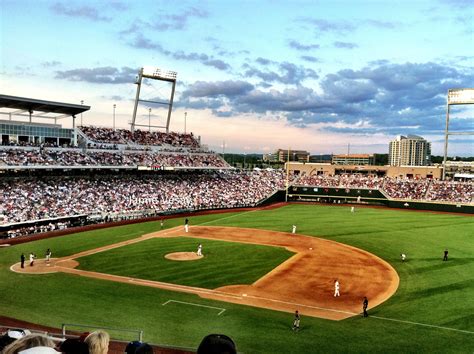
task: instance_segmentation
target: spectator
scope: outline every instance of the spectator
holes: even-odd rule
[[[54,354],[59,353],[54,350],[55,344],[51,339],[43,335],[37,334],[29,334],[19,339],[18,339],[5,347],[2,353],[5,354],[16,354],[21,352],[26,354],[28,349],[35,348],[38,353],[41,347],[41,353],[47,354],[49,353]]]
[[[98,331],[93,332],[86,337],[84,342],[88,345],[89,349],[89,354],[107,354],[109,345],[110,337],[108,333],[99,329]]]
[[[235,344],[230,337],[222,334],[211,334],[204,337],[199,346],[197,350],[197,354],[236,354],[237,352]]]

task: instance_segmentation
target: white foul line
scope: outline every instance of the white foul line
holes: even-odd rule
[[[208,308],[219,310],[221,311],[218,314],[218,316],[222,314],[222,313],[226,311],[226,309],[210,306],[199,304],[192,303],[188,302],[184,302],[175,300],[169,300],[162,304],[162,306],[168,305],[167,304],[172,302],[177,303],[189,305]]]
[[[245,215],[245,214],[254,212],[259,210],[249,210],[251,211],[241,212],[237,212],[236,214],[229,216],[213,220],[205,222],[196,225],[203,225],[215,222],[220,221],[227,219],[233,218],[239,216]]]
[[[457,329],[448,327],[433,325],[415,322],[403,320],[389,318],[376,316],[369,316],[369,317],[378,319],[391,321],[409,324],[421,326],[434,328],[446,330],[454,331],[471,334],[474,334],[474,332],[472,331]]]
[[[427,324],[409,321],[390,318],[370,315],[369,318],[373,318],[390,321],[409,324],[414,325],[439,329],[446,330],[454,331],[463,333],[474,334],[473,331],[464,330],[453,328],[441,326]],[[281,303],[303,307],[317,309],[325,311],[341,313],[350,314],[354,316],[360,314],[347,311],[333,309],[315,306],[300,304],[273,299],[255,296],[247,295],[247,297],[252,298]]]
[[[352,315],[356,315],[359,313],[355,313],[347,311],[334,309],[315,306],[309,305],[300,304],[292,302],[288,302],[286,301],[268,298],[250,295],[248,295],[245,297],[252,298],[267,301],[285,304],[290,305],[294,305],[296,306],[309,308],[316,309],[324,311],[334,312],[348,314]]]

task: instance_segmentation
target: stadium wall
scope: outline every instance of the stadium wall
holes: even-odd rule
[[[387,198],[380,190],[366,189],[352,189],[323,187],[293,186],[289,188],[288,197],[288,201],[335,203],[337,204],[344,203],[357,203],[384,206],[392,208],[420,210],[459,213],[474,214],[474,205],[458,204],[443,202],[435,202],[404,200],[392,200]]]

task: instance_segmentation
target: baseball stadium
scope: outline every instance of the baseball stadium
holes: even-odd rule
[[[373,354],[474,354],[474,82],[473,1],[457,0],[386,1],[382,0],[217,1],[113,0],[0,0],[0,354]]]
[[[471,353],[474,349],[474,222],[473,181],[425,177],[390,176],[388,171],[320,171],[317,166],[287,162],[282,169],[263,168],[241,169],[233,167],[218,154],[208,149],[193,134],[142,130],[132,122],[131,130],[75,125],[75,117],[90,110],[88,106],[21,97],[1,95],[0,106],[20,117],[1,121],[2,137],[0,156],[2,203],[0,233],[0,326],[5,344],[9,343],[9,333],[41,332],[60,342],[99,329],[110,334],[109,352],[124,352],[129,343],[145,342],[153,346],[155,353],[194,353],[208,334],[223,334],[239,353],[369,353],[374,352]],[[74,128],[64,128],[57,123],[58,116],[72,118]],[[33,122],[36,114],[54,119],[54,124]],[[157,77],[175,82],[171,75]],[[139,80],[147,76],[141,68]]]

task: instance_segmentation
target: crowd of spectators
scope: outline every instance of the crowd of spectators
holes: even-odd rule
[[[110,352],[115,353],[119,352],[127,354],[154,354],[156,350],[161,353],[162,351],[160,347],[154,347],[146,342],[138,341],[133,341],[126,344],[120,341],[112,341],[109,333],[101,329],[95,331],[91,333],[87,332],[80,335],[75,334],[71,334],[66,337],[53,335],[43,332],[37,332],[26,329],[14,328],[8,328],[4,331],[0,331],[0,353],[6,354],[106,354]],[[197,354],[223,353],[230,354],[237,354],[236,344],[229,336],[222,334],[209,334],[204,337],[197,348]]]
[[[186,209],[191,210],[217,208],[229,208],[241,206],[253,206],[276,191],[285,187],[285,175],[283,170],[259,170],[242,172],[232,171],[219,171],[203,173],[169,174],[72,178],[48,177],[41,178],[0,180],[0,214],[3,215],[4,223],[10,223],[87,214],[99,214],[104,215],[139,210],[161,212]]]
[[[397,178],[393,178],[385,177],[384,182],[382,189],[386,192],[386,194],[392,198],[396,199],[419,200],[430,200],[426,198],[427,192],[431,184],[432,179],[419,179]]]
[[[168,133],[156,131],[144,131],[139,129],[132,131],[124,129],[116,129],[86,126],[82,126],[78,128],[92,141],[97,143],[118,144],[124,144],[133,143],[146,146],[154,146],[169,145],[175,147],[200,148],[199,142],[194,137],[192,133],[188,134],[184,134],[172,132]]]
[[[148,166],[181,167],[214,167],[222,168],[230,166],[217,154],[209,153],[187,153],[165,152],[139,151],[106,151],[67,149],[51,149],[44,148],[40,149],[0,149],[0,166],[4,165],[11,166],[33,166],[37,165],[46,166]]]
[[[429,190],[427,191],[426,198],[428,200],[443,200],[454,201],[462,203],[472,203],[474,200],[474,184],[469,182],[443,181],[433,181],[430,186]]]
[[[371,176],[365,176],[353,174],[344,174],[340,175],[331,176],[321,175],[314,175],[308,176],[306,175],[299,178],[297,184],[302,185],[323,187],[346,188],[356,188],[375,189],[379,189],[382,187],[384,179],[383,177]]]
[[[460,203],[473,203],[474,199],[474,186],[473,182],[466,182],[444,181],[422,178],[413,179],[370,176],[355,174],[344,174],[332,176],[325,175],[303,176],[297,180],[296,185],[330,188],[340,188],[377,189],[382,191],[389,197],[395,199],[409,200],[442,201]]]

